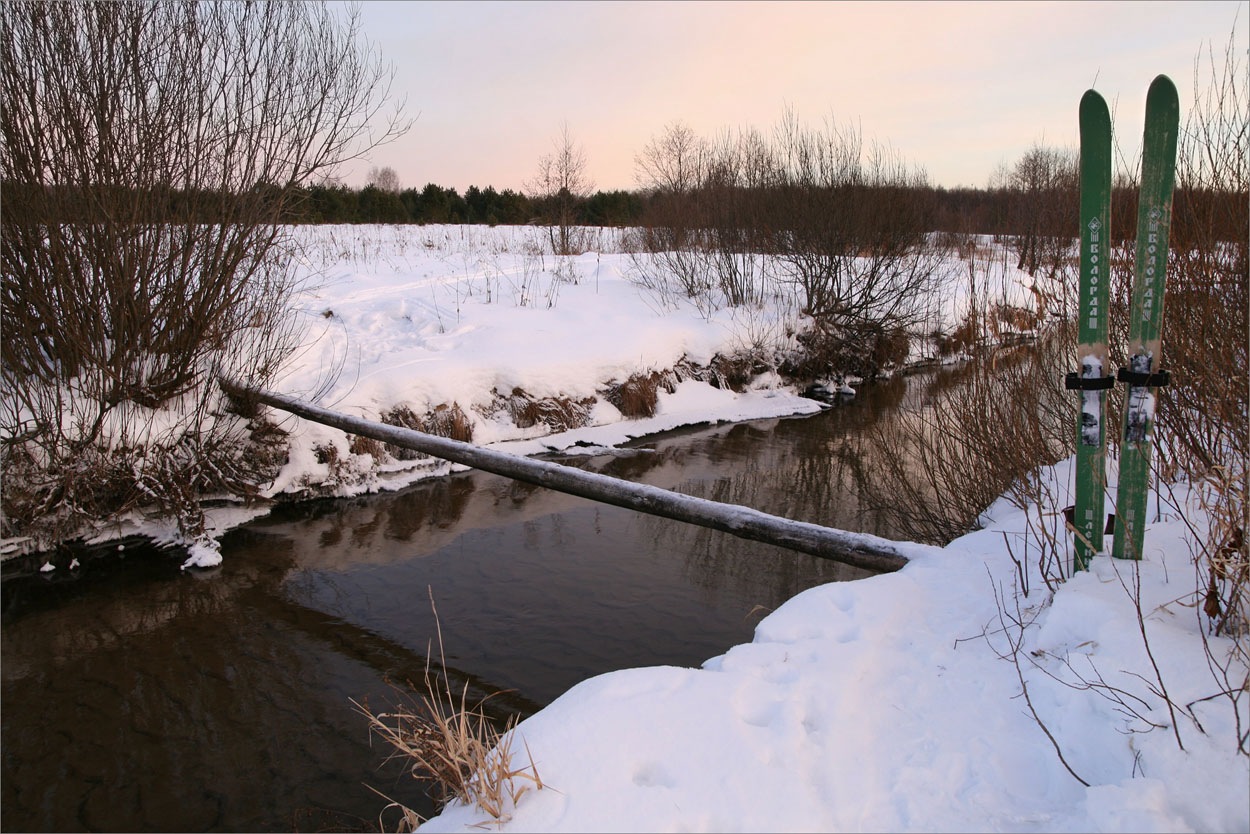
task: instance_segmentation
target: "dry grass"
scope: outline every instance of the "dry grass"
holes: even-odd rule
[[[647,418],[655,415],[658,402],[658,389],[663,387],[672,392],[669,375],[656,371],[645,374],[639,372],[632,374],[625,382],[613,383],[599,393],[628,419]]]
[[[361,435],[349,435],[349,450],[351,454],[356,455],[366,454],[371,455],[374,459],[379,461],[384,459],[385,451],[385,444],[375,439]]]
[[[473,429],[471,419],[457,403],[441,404],[419,417],[406,405],[401,404],[381,413],[380,418],[384,424],[402,427],[464,442],[472,442]],[[429,456],[413,450],[387,443],[382,446],[393,458],[400,461],[421,459]]]
[[[505,410],[517,428],[529,428],[543,422],[552,432],[560,432],[582,427],[588,424],[596,400],[592,397],[576,399],[562,396],[537,398],[517,386],[508,396],[494,390],[494,400],[487,406],[478,408],[483,415],[488,418]]]
[[[471,420],[458,403],[439,404],[431,411],[426,414],[422,422],[423,428],[427,433],[468,443],[472,441],[473,428]]]
[[[322,443],[314,445],[313,450],[316,461],[320,464],[324,464],[332,466],[338,461],[338,448],[332,443]]]
[[[416,430],[422,430],[422,422],[412,410],[406,405],[399,405],[389,410],[381,413],[380,418],[382,423]],[[413,460],[424,457],[418,452],[388,443],[384,447],[387,453],[397,460]]]
[[[482,824],[507,822],[519,799],[530,789],[543,790],[544,786],[526,744],[526,765],[515,766],[515,716],[508,719],[501,733],[482,710],[487,698],[470,707],[467,703],[468,683],[458,696],[453,692],[445,670],[441,682],[431,674],[427,660],[424,683],[426,694],[416,697],[409,695],[389,712],[372,713],[366,703],[351,702],[367,720],[371,731],[392,746],[388,758],[406,761],[414,779],[431,785],[442,805],[454,800],[479,809],[491,817]],[[416,812],[385,796],[389,800],[384,812],[393,808],[401,813],[401,830],[415,830],[422,820]],[[435,614],[441,664],[444,659],[441,630],[431,592],[430,601]]]

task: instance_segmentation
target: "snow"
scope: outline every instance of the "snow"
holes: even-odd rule
[[[298,302],[308,326],[304,348],[271,389],[372,420],[401,405],[419,416],[441,405],[458,404],[472,426],[474,443],[526,454],[590,444],[606,446],[684,425],[808,414],[822,407],[783,382],[769,367],[738,393],[686,378],[673,393],[662,389],[655,417],[628,420],[601,396],[607,384],[685,363],[706,367],[717,355],[752,354],[768,362],[797,347],[803,320],[793,286],[775,282],[761,307],[728,308],[640,287],[638,280],[644,269],[654,278],[656,264],[635,260],[621,243],[627,230],[580,229],[589,251],[559,258],[544,250],[546,229],[529,227],[431,226],[311,226],[298,228],[308,253],[303,276],[310,288]],[[418,479],[445,474],[450,467],[428,461],[386,462],[351,452],[345,433],[288,417],[281,425],[292,432],[289,462],[263,493],[268,496],[310,490],[341,496],[402,487]],[[932,299],[932,325],[950,333],[975,306],[982,317],[996,298],[1029,305],[1031,278],[1011,266],[1006,250],[988,238],[976,238],[971,264],[953,253],[939,264],[945,288]],[[540,424],[522,429],[501,414],[488,414],[496,394],[509,395],[516,388],[533,397],[595,398],[588,426],[557,433]],[[910,361],[936,361],[936,346],[918,339],[912,341]],[[858,378],[825,380],[827,390],[853,397]],[[336,449],[334,464],[318,462],[317,446]]]
[[[1194,704],[1192,718],[1181,707],[1222,689],[1208,669],[1193,599],[1194,578],[1186,522],[1173,511],[1148,528],[1144,562],[1116,562],[1105,556],[1050,594],[1032,566],[1030,595],[1024,598],[1003,535],[1019,550],[1028,515],[1000,501],[988,526],[940,550],[912,545],[909,565],[897,573],[813,588],[791,599],[758,625],[753,643],[736,646],[697,669],[662,667],[614,672],[584,681],[517,727],[548,790],[526,792],[499,828],[508,831],[1245,831],[1250,825],[1250,771],[1246,757],[1236,754],[1234,713],[1223,697]],[[1024,702],[1015,665],[1006,660],[1017,603],[1024,627],[1019,660],[1031,701],[1085,787],[1067,771]],[[421,831],[473,831],[492,820],[478,808],[453,804]],[[1139,593],[1150,649],[1176,710],[1179,747],[1138,626],[1134,594]],[[1095,680],[1123,693],[1121,706],[1088,687]],[[1046,473],[1060,484],[1070,480],[1070,460]],[[1215,657],[1226,658],[1230,641],[1210,638]],[[1190,522],[1201,514],[1191,500],[1186,507]],[[1245,669],[1234,664],[1233,682],[1244,680]]]
[[[180,567],[184,570],[189,567],[204,568],[217,567],[222,561],[219,542],[207,536],[198,537],[183,545],[187,551],[188,557]]]
[[[420,416],[441,405],[457,404],[472,423],[473,442],[522,454],[562,450],[578,445],[613,446],[633,438],[690,424],[769,418],[815,412],[822,407],[783,384],[774,370],[759,374],[742,394],[686,378],[671,392],[661,389],[655,416],[629,420],[603,398],[602,390],[635,374],[670,370],[681,361],[700,366],[768,336],[778,348],[795,344],[784,332],[798,327],[797,309],[784,299],[763,309],[709,311],[689,302],[658,303],[631,280],[638,268],[620,248],[611,229],[596,233],[599,250],[560,259],[540,251],[545,230],[527,227],[317,227],[299,229],[313,253],[305,267],[311,290],[298,301],[309,324],[305,347],[271,388],[283,394],[316,399],[322,406],[374,420],[400,405]],[[402,487],[417,479],[445,473],[449,467],[428,461],[384,462],[351,452],[344,432],[288,417],[282,426],[292,431],[289,462],[264,492],[270,496],[317,487],[337,496]],[[524,429],[489,409],[496,394],[509,395],[517,388],[534,398],[595,399],[587,426],[555,433],[541,423]],[[315,448],[329,444],[337,449],[335,464],[318,463]]]
[[[985,511],[983,529],[940,549],[904,544],[910,563],[898,573],[818,587],[797,595],[761,621],[751,643],[732,647],[696,669],[666,667],[624,670],[586,680],[517,727],[547,788],[527,791],[498,825],[479,808],[453,804],[421,830],[610,831],[1250,831],[1250,767],[1236,751],[1236,730],[1250,725],[1243,697],[1240,721],[1213,674],[1203,644],[1188,525],[1204,526],[1200,503],[1177,487],[1182,514],[1154,496],[1142,563],[1095,558],[1090,569],[1048,591],[1037,567],[1035,526],[1069,504],[1070,460],[1040,474],[1055,484],[1054,505],[1022,511],[1003,499]],[[655,416],[630,421],[599,395],[607,383],[689,362],[699,364],[765,340],[784,349],[798,321],[796,305],[782,297],[763,309],[728,311],[641,292],[629,281],[635,266],[606,231],[587,254],[558,260],[536,248],[541,229],[469,227],[311,227],[299,230],[314,246],[305,270],[313,288],[298,301],[309,325],[307,343],[272,389],[370,420],[399,405],[420,415],[442,404],[458,403],[473,425],[473,442],[521,455],[580,446],[603,448],[686,424],[807,414],[820,408],[765,371],[740,394],[688,378],[660,395]],[[445,462],[391,462],[352,452],[342,431],[275,414],[290,435],[290,458],[265,495],[312,489],[339,496],[399,486],[451,470]],[[939,322],[949,333],[972,304],[984,308],[990,289],[1027,302],[1027,287],[999,251],[972,264],[949,260],[950,289],[937,299]],[[541,424],[524,429],[485,408],[517,387],[534,397],[595,398],[588,425],[554,434]],[[263,510],[228,508],[210,510],[206,533],[187,542],[170,523],[134,516],[111,529],[148,532],[188,548],[184,568],[215,567],[222,558],[212,537]],[[1209,637],[1211,656],[1226,663],[1230,642]],[[1037,718],[1045,725],[1082,785],[1062,763]],[[1247,670],[1232,660],[1230,679],[1239,686]],[[853,391],[848,380],[827,380],[830,390]],[[331,463],[317,455],[327,444],[338,451]],[[1019,574],[1007,545],[1027,563]],[[915,344],[912,359],[934,358]],[[1173,709],[1158,693],[1162,679]]]
[[[1054,505],[1022,511],[1004,498],[985,511],[982,528],[942,549],[904,545],[911,562],[898,573],[814,588],[790,600],[759,623],[753,643],[735,646],[696,669],[666,667],[624,670],[586,680],[517,727],[547,789],[527,791],[498,823],[479,808],[453,804],[421,830],[614,831],[1249,831],[1250,767],[1236,751],[1236,730],[1250,725],[1243,697],[1238,719],[1204,652],[1188,524],[1204,526],[1200,504],[1178,488],[1183,515],[1154,495],[1142,563],[1095,558],[1090,569],[1048,590],[1037,565],[1037,525],[1054,523],[1070,499],[1071,460],[1038,474],[1053,484]],[[560,260],[539,252],[537,230],[472,227],[320,227],[304,230],[315,245],[308,276],[324,280],[301,301],[311,324],[309,346],[273,389],[296,396],[322,391],[321,405],[372,419],[400,404],[419,415],[441,404],[458,403],[472,422],[475,442],[521,455],[581,446],[606,447],[685,424],[802,414],[820,407],[764,372],[741,394],[688,379],[660,395],[655,416],[630,421],[598,394],[607,383],[767,341],[784,348],[798,322],[794,305],[780,298],[764,309],[727,311],[641,292],[629,281],[635,267],[608,233],[585,255]],[[291,459],[267,494],[318,486],[340,495],[392,487],[449,471],[450,465],[426,462],[381,463],[370,455],[351,455],[344,433],[290,417]],[[974,265],[952,258],[936,315],[946,332],[998,294],[1027,305],[1029,284],[987,240]],[[535,397],[596,398],[588,426],[554,434],[540,424],[524,429],[482,408],[516,387]],[[1230,642],[1210,637],[1211,657],[1227,662]],[[319,444],[336,446],[337,463],[318,463]],[[1233,660],[1230,679],[1239,685],[1247,670]],[[830,390],[853,390],[848,380],[827,380]],[[915,344],[912,359],[933,358]],[[1019,573],[1007,545],[1027,566]],[[1159,694],[1161,678],[1173,708]]]

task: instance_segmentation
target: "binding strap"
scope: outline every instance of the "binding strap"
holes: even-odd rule
[[[1073,372],[1067,374],[1065,378],[1065,388],[1069,390],[1103,390],[1112,388],[1116,380],[1112,376],[1092,377],[1084,377],[1077,373]]]
[[[1170,380],[1170,373],[1166,369],[1151,373],[1132,371],[1127,368],[1118,368],[1117,380],[1126,383],[1131,386],[1158,387],[1169,385]]]

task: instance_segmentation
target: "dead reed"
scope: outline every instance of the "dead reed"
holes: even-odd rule
[[[383,423],[415,430],[464,442],[471,442],[473,433],[472,421],[459,404],[440,404],[422,416],[418,416],[406,405],[401,404],[381,413],[380,418]],[[413,450],[387,443],[382,446],[393,459],[403,461],[420,459],[427,456]]]
[[[628,419],[647,418],[654,416],[657,408],[659,387],[664,387],[671,392],[672,388],[666,374],[656,371],[647,374],[636,372],[623,382],[612,383],[600,392],[603,397],[620,411]]]
[[[535,397],[519,387],[515,387],[508,396],[497,390],[493,391],[493,398],[490,404],[474,407],[487,419],[505,411],[518,428],[529,428],[541,423],[545,425],[553,432],[560,432],[582,427],[588,424],[595,401],[594,397],[576,398],[568,396]]]
[[[483,707],[489,696],[472,705],[468,704],[468,683],[457,695],[452,689],[446,672],[441,629],[432,593],[429,600],[435,615],[440,663],[444,667],[441,679],[431,673],[428,658],[424,674],[424,694],[418,696],[402,693],[398,704],[388,711],[373,713],[367,705],[351,700],[357,711],[367,719],[371,731],[393,748],[386,760],[399,759],[406,763],[413,778],[432,787],[442,805],[455,800],[485,812],[495,824],[508,821],[517,802],[532,787],[539,791],[545,787],[526,744],[526,765],[513,764],[516,751],[515,716],[508,718],[501,733],[486,715]],[[401,826],[413,831],[422,820],[417,813],[390,798],[385,810],[396,808],[401,814]]]

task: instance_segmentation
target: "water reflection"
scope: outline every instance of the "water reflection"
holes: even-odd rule
[[[343,813],[351,808],[337,799],[363,778],[385,783],[359,723],[343,706],[347,697],[386,690],[376,669],[325,643],[325,635],[282,617],[276,590],[291,561],[279,548],[269,559],[234,559],[206,580],[171,574],[167,557],[82,583],[92,586],[67,592],[50,586],[6,603],[3,648],[3,822],[5,830],[237,830],[292,829],[296,811],[326,806]]]
[[[429,594],[435,597],[453,688],[468,686],[471,698],[506,689],[488,704],[496,714],[529,715],[590,674],[639,665],[693,665],[749,638],[760,613],[812,585],[866,575],[840,564],[478,473],[460,473],[397,493],[288,506],[225,537],[223,566],[207,574],[182,574],[175,557],[151,553],[94,565],[77,581],[5,580],[0,666],[3,682],[3,825],[6,830],[272,830],[371,827],[383,803],[365,784],[425,812],[433,810],[398,764],[380,766],[386,751],[371,748],[364,723],[348,698],[382,701],[392,693],[387,682],[419,681],[438,645]],[[860,402],[805,419],[776,420],[672,433],[636,444],[636,454],[569,458],[587,469],[816,523],[891,535],[886,522],[859,500],[855,472],[860,430],[912,394],[903,379],[868,388]]]

